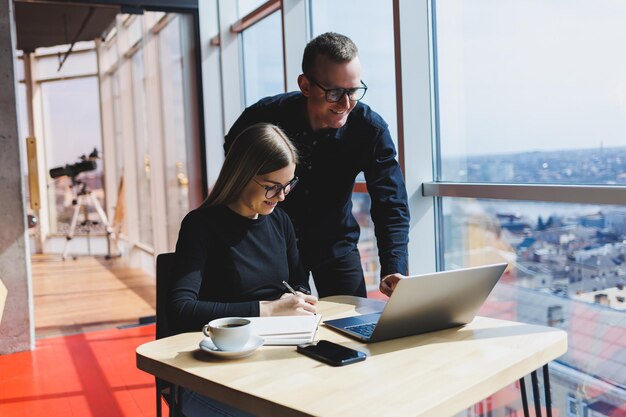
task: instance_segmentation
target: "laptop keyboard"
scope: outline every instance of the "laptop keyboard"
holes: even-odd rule
[[[346,326],[345,329],[354,332],[367,338],[369,338],[373,332],[375,327],[377,323],[375,322],[371,322],[373,323],[367,323],[349,326]]]

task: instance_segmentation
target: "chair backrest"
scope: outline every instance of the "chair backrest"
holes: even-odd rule
[[[167,306],[169,293],[172,280],[172,272],[174,264],[175,253],[164,253],[157,256],[156,269],[156,338],[159,339],[176,334],[170,327],[168,319],[168,310]]]
[[[168,316],[168,303],[169,293],[172,282],[172,274],[174,263],[175,253],[165,253],[157,255],[156,270],[156,340],[176,334],[169,325]],[[161,397],[164,397],[170,408],[169,416],[182,416],[182,404],[179,400],[179,387],[176,385],[156,377],[156,408],[158,417],[162,417],[162,410]]]

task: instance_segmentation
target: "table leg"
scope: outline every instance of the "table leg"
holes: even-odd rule
[[[524,417],[529,417],[529,411],[527,397],[525,383],[524,377],[521,377],[519,381],[521,393],[523,409],[524,413]]]
[[[539,395],[539,387],[537,374],[536,370],[531,373],[532,387],[534,400],[535,410],[535,416],[538,417],[542,417],[541,406]]]
[[[155,382],[156,388],[155,390],[156,394],[156,416],[158,417],[162,417],[162,392],[160,380],[157,377]]]
[[[549,371],[548,364],[547,364],[543,367],[544,389],[546,407],[546,411],[547,417],[552,417],[551,402],[550,384],[549,377]]]

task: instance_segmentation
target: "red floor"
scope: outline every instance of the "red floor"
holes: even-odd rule
[[[135,350],[137,346],[155,339],[155,325],[120,330],[116,329],[55,338],[38,340],[35,351],[0,356],[0,417],[31,417],[35,416],[58,417],[139,417],[156,415],[154,377],[135,368]]]

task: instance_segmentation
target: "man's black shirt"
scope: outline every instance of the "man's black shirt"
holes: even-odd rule
[[[313,269],[329,261],[343,256],[355,248],[359,238],[359,226],[352,213],[352,192],[356,177],[360,172],[364,173],[371,200],[371,215],[375,225],[375,231],[381,264],[381,276],[396,273],[406,274],[408,269],[408,243],[409,215],[406,190],[400,166],[395,158],[396,152],[386,122],[366,105],[359,102],[348,116],[346,124],[338,129],[312,130],[307,116],[306,97],[297,91],[266,98],[246,109],[233,126],[227,136],[224,147],[228,150],[233,140],[246,128],[256,123],[263,122],[275,124],[283,129],[298,149],[300,159],[295,173],[300,179],[298,184],[281,205],[293,221],[304,266],[308,269]]]

